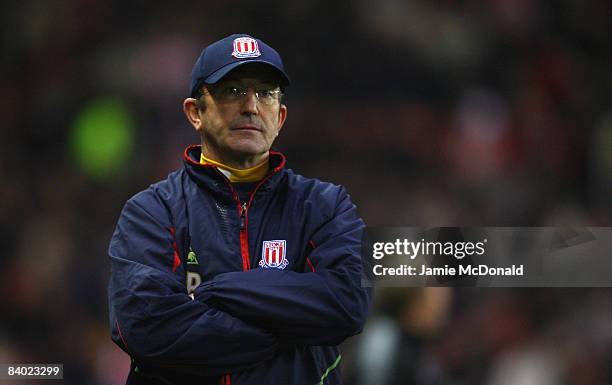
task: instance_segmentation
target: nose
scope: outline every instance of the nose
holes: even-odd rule
[[[258,114],[258,98],[254,90],[249,87],[246,95],[243,99],[242,108],[242,113],[250,115]]]

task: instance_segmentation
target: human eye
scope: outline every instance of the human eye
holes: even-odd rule
[[[274,101],[278,96],[280,92],[281,91],[277,88],[279,87],[269,86],[263,86],[257,90],[260,99],[264,99],[268,101]]]
[[[240,87],[233,85],[228,85],[223,87],[222,87],[220,91],[220,96],[225,97],[235,97],[239,96],[242,92],[242,90]]]
[[[264,89],[262,89],[257,91],[259,97],[264,98],[270,99],[274,97],[275,95],[274,90]]]
[[[221,82],[213,86],[211,86],[210,91],[212,96],[222,101],[229,101],[236,100],[241,95],[242,89],[238,83],[230,81],[231,82]]]

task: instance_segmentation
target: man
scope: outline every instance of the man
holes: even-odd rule
[[[190,97],[183,102],[184,112],[201,138],[201,145],[188,147],[184,153],[184,167],[129,200],[123,209],[110,244],[111,276],[109,287],[109,313],[113,341],[133,358],[127,384],[280,384],[340,384],[338,344],[362,330],[370,303],[370,292],[361,286],[362,266],[360,251],[364,225],[343,187],[300,176],[285,167],[285,156],[270,149],[287,116],[287,107],[282,104],[282,92],[289,83],[279,53],[260,40],[247,35],[231,35],[204,48],[192,71]]]

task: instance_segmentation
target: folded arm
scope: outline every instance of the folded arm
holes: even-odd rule
[[[124,208],[110,245],[111,276],[109,284],[109,309],[113,340],[139,362],[189,371],[197,367],[198,372],[212,376],[246,369],[268,359],[274,355],[278,345],[274,336],[261,328],[248,324],[234,316],[198,301],[194,301],[188,296],[184,282],[184,270],[179,268],[172,271],[174,253],[170,222],[164,217],[162,210],[153,214],[131,199]],[[144,197],[152,201],[152,197]]]
[[[358,333],[362,330],[371,300],[371,291],[361,285],[363,270],[361,256],[362,237],[364,226],[348,196],[342,191],[338,198],[333,215],[312,234],[312,240],[316,246],[310,255],[315,271],[306,273],[273,269],[256,269],[243,272],[232,272],[221,274],[197,288],[195,292],[196,300],[224,311],[257,326],[270,330],[283,341],[306,345],[337,345],[348,337]]]

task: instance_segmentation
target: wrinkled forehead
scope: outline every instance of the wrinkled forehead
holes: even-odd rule
[[[231,71],[220,80],[223,81],[231,80],[252,79],[262,82],[271,83],[279,85],[281,84],[281,77],[278,73],[278,71],[269,65],[262,63],[250,63],[239,66]]]

